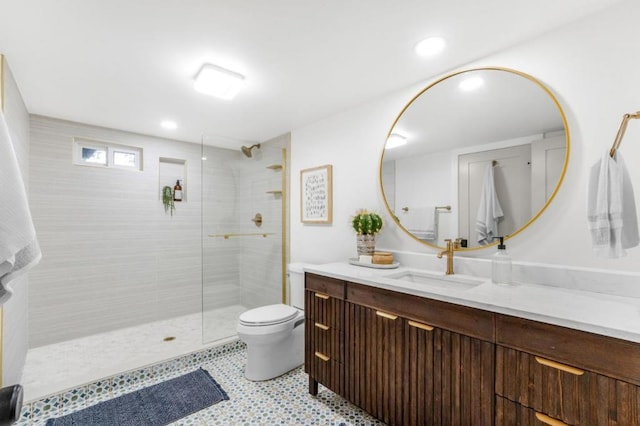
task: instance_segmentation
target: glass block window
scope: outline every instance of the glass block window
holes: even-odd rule
[[[120,168],[134,170],[142,170],[142,148],[127,146],[106,142],[101,142],[79,138],[74,138],[74,164],[79,165],[85,165],[103,167]]]

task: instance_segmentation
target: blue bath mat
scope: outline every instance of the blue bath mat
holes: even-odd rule
[[[223,400],[229,399],[226,393],[206,370],[200,369],[195,371],[110,400],[102,402],[90,407],[62,417],[49,419],[45,426],[145,426],[155,426],[166,425],[212,405]]]

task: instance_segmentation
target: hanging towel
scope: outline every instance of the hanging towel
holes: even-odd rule
[[[437,224],[435,206],[424,207],[412,208],[407,212],[402,215],[401,223],[407,230],[417,238],[422,240],[433,241],[437,240]]]
[[[498,237],[498,225],[499,221],[503,216],[503,212],[497,196],[495,187],[494,170],[493,165],[489,165],[485,172],[483,180],[483,187],[480,200],[480,205],[478,211],[476,220],[477,242],[481,245],[485,245],[491,243],[494,239]]]
[[[9,283],[40,261],[41,254],[27,201],[26,192],[4,115],[0,112],[0,252],[0,306],[8,300],[12,293]]]
[[[618,258],[626,255],[625,249],[637,246],[640,242],[640,238],[638,230],[638,221],[632,184],[625,164],[621,154],[617,151],[613,158],[606,152],[601,159],[592,166],[590,171],[588,189],[588,223],[591,235],[594,254],[599,257]]]

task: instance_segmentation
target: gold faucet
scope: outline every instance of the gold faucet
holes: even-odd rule
[[[454,273],[453,263],[454,251],[461,249],[461,239],[459,238],[454,241],[450,239],[445,239],[446,245],[446,249],[438,254],[437,257],[441,259],[443,255],[446,255],[447,260],[447,264],[446,275],[453,275]]]

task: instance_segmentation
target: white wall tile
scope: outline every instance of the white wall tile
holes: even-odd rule
[[[34,116],[32,120],[31,176],[33,184],[31,190],[34,217],[44,255],[42,264],[34,273],[29,307],[32,320],[31,343],[33,347],[103,331],[195,312],[237,304],[255,306],[279,302],[281,290],[281,201],[265,191],[280,188],[282,175],[265,167],[270,164],[281,163],[282,149],[288,142],[288,136],[269,142],[249,160],[238,151],[205,147],[206,161],[201,162],[201,145],[148,137],[125,132]],[[73,165],[71,159],[73,137],[91,138],[143,148],[143,172]],[[165,213],[158,194],[160,157],[186,160],[185,190],[190,194],[185,202],[177,203],[175,214],[171,216]],[[258,210],[265,216],[265,224],[258,232],[274,232],[267,240],[259,237],[231,239],[209,238],[209,234],[257,232],[251,219]],[[243,300],[243,294],[250,294],[250,300]]]

